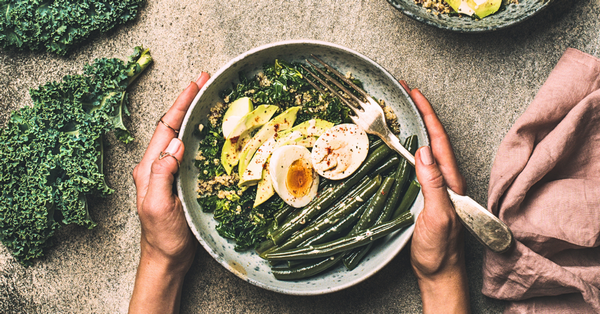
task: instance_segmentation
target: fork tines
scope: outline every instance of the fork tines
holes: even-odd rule
[[[355,111],[359,110],[360,106],[363,102],[359,99],[349,90],[338,81],[322,70],[310,61],[304,60],[309,64],[320,74],[339,88],[340,90],[344,92],[345,96],[340,94],[336,89],[331,87],[326,81],[322,79],[307,68],[305,66],[301,65],[304,70],[306,71],[318,81],[326,88],[336,95],[339,99],[352,109]],[[312,54],[311,56],[316,60],[330,72],[350,86],[364,97],[366,98],[370,97],[366,92],[356,85],[350,80],[333,68]],[[305,76],[305,80],[319,91],[323,93],[325,92],[315,83]],[[350,102],[348,98],[352,99],[354,103]]]

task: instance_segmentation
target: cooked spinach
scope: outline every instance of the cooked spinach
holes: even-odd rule
[[[217,176],[224,174],[225,170],[220,162],[221,147],[224,145],[225,139],[222,134],[222,129],[220,125],[214,126],[209,123],[199,131],[200,138],[202,138],[199,143],[199,152],[201,152],[203,158],[196,157],[195,166],[200,169],[199,178],[201,180],[208,180]]]

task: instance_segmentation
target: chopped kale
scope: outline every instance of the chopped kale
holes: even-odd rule
[[[213,126],[209,123],[200,130],[200,137],[202,138],[199,143],[199,153],[196,158],[195,166],[202,170],[199,175],[199,180],[207,180],[224,174],[225,170],[220,162],[221,147],[224,145],[225,139],[222,134],[222,128],[219,126]]]

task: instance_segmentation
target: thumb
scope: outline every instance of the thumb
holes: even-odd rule
[[[449,197],[443,175],[435,159],[429,146],[422,146],[417,152],[415,156],[415,167],[417,178],[421,186],[425,202],[425,208],[429,208],[437,210],[442,210],[451,213],[453,207]]]
[[[166,149],[153,162],[151,166],[151,171],[149,181],[147,196],[153,198],[158,199],[173,196],[173,184],[175,179],[175,175],[179,169],[179,162],[182,160],[184,152],[184,146],[181,140],[177,138],[173,138]]]

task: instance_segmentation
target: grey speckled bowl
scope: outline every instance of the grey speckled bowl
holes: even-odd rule
[[[216,223],[211,214],[204,213],[196,201],[196,180],[198,172],[194,165],[194,157],[197,151],[199,138],[193,135],[193,130],[201,123],[205,123],[209,108],[222,99],[217,95],[223,90],[231,86],[232,82],[237,82],[239,71],[251,77],[261,71],[264,63],[272,63],[276,59],[302,62],[312,54],[321,58],[344,73],[351,71],[353,75],[363,81],[365,89],[375,97],[383,99],[392,106],[399,118],[402,128],[401,139],[412,134],[418,134],[421,146],[428,144],[428,138],[422,121],[415,106],[396,79],[374,62],[361,54],[337,45],[315,41],[300,40],[273,43],[249,51],[232,60],[218,71],[207,83],[194,100],[184,120],[180,137],[185,144],[186,149],[177,183],[177,190],[182,199],[187,221],[193,233],[208,252],[223,266],[245,281],[263,288],[285,294],[302,295],[315,295],[338,291],[363,281],[386,265],[407,243],[413,231],[412,227],[386,237],[355,270],[347,271],[342,265],[319,276],[297,281],[279,281],[274,278],[267,263],[252,251],[242,253],[234,251],[234,243],[219,236],[215,230]],[[421,195],[411,209],[415,215],[419,213],[424,203]]]
[[[479,33],[493,31],[515,25],[529,18],[546,7],[556,0],[520,0],[518,4],[510,4],[500,11],[494,14],[479,20],[473,19],[467,16],[452,16],[445,14],[441,14],[437,16],[429,12],[424,8],[419,5],[415,4],[414,0],[387,0],[390,4],[408,16],[416,20],[435,27],[452,31],[467,33]]]

